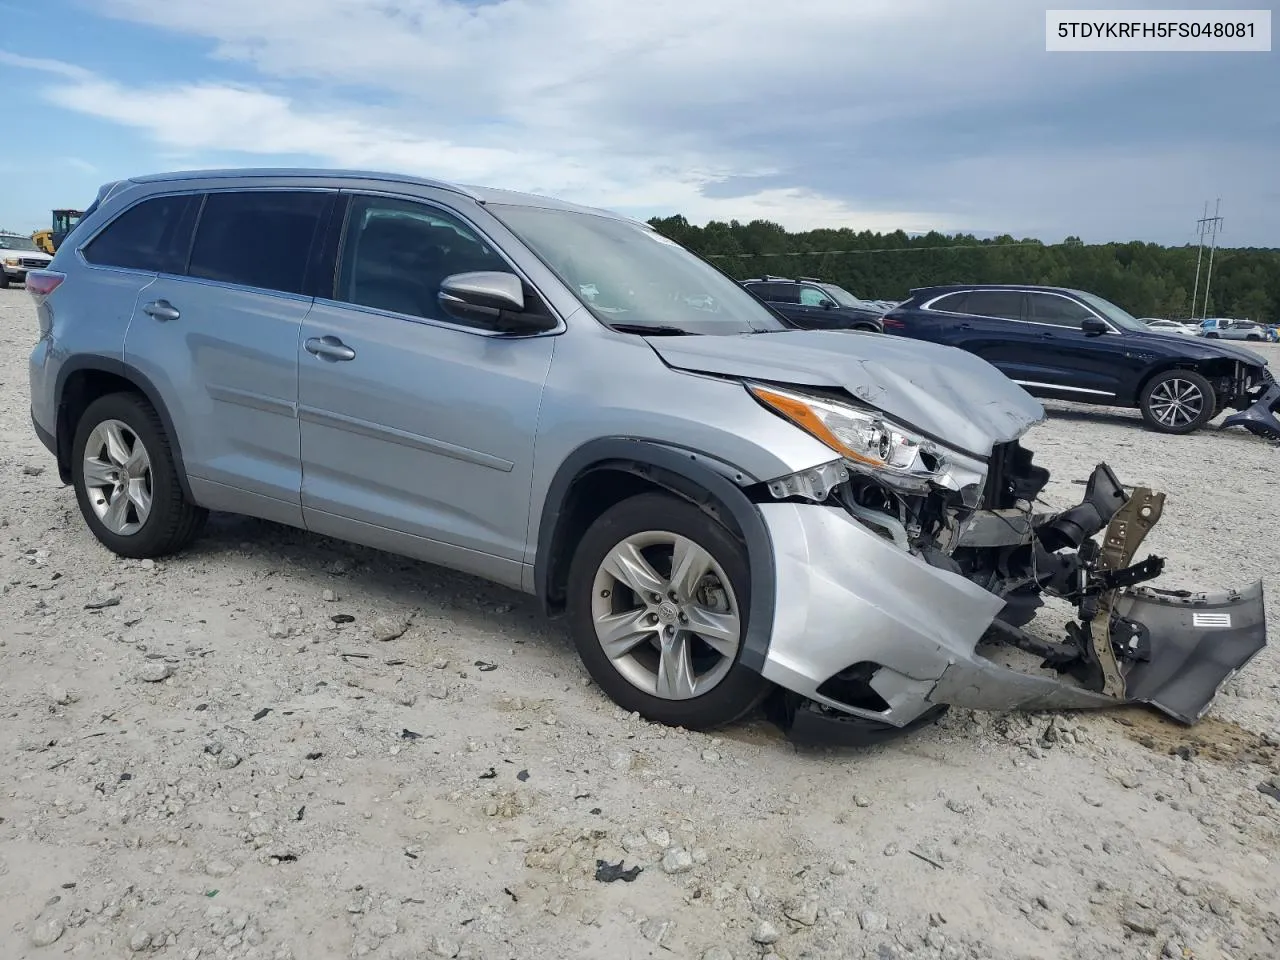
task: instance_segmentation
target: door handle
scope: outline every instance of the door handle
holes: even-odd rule
[[[155,319],[162,322],[174,320],[178,319],[181,315],[179,310],[174,307],[166,300],[160,299],[148,303],[143,307],[143,311],[150,316]]]
[[[308,352],[323,359],[334,361],[348,361],[355,358],[356,352],[350,347],[344,344],[338,337],[326,336],[319,338],[309,338],[304,345]]]

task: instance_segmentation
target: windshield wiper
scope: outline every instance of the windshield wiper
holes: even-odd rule
[[[632,333],[644,335],[669,336],[695,335],[689,331],[679,327],[668,325],[654,325],[630,323],[611,323],[609,328],[622,333]]]

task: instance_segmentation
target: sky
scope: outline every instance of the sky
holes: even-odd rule
[[[47,227],[52,207],[87,207],[101,183],[143,173],[190,168],[285,165],[379,169],[545,194],[642,217],[682,213],[691,221],[769,219],[794,230],[816,228],[996,233],[1047,240],[1193,242],[1205,200],[1222,199],[1222,245],[1280,247],[1280,53],[1046,53],[1044,5],[1026,0],[42,0],[0,0],[0,229]],[[1174,2],[1059,3],[1053,7],[1162,8]],[[1198,8],[1234,8],[1250,4],[1195,0]]]

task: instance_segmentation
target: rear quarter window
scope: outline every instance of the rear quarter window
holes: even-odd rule
[[[180,274],[184,270],[200,199],[198,194],[151,197],[127,209],[112,221],[84,247],[83,256],[89,263],[100,266],[134,269],[151,272]]]
[[[965,313],[969,295],[966,291],[947,295],[934,302],[929,309],[937,311],[960,313]]]

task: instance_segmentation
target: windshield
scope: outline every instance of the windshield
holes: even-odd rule
[[[588,213],[491,203],[485,207],[528,245],[578,296],[594,316],[607,325],[661,327],[685,333],[726,335],[786,329],[782,323],[762,304],[730,278],[674,242],[639,224]]]
[[[1143,323],[1118,306],[1098,296],[1085,292],[1077,291],[1077,295],[1087,304],[1105,317],[1109,321],[1122,329],[1142,331],[1147,329],[1147,325]]]
[[[829,283],[822,283],[821,288],[831,295],[836,302],[842,306],[872,310],[877,309],[874,305],[855,296],[843,288]]]
[[[16,236],[0,235],[0,249],[11,250],[26,252],[36,252],[38,249],[32,240],[26,237]]]

